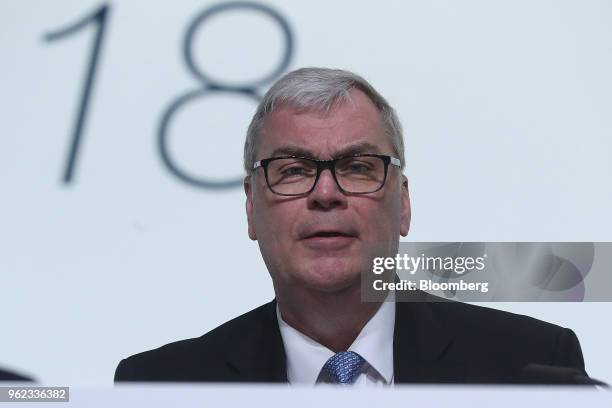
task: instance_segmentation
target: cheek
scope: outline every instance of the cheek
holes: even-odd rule
[[[401,209],[401,203],[397,194],[390,194],[380,197],[380,200],[363,203],[364,205],[360,206],[358,212],[361,225],[366,237],[370,241],[386,242],[390,240],[399,240],[400,231]]]
[[[260,244],[265,244],[270,248],[286,246],[291,242],[293,224],[297,218],[294,210],[290,203],[279,203],[274,201],[267,197],[261,197],[261,200],[256,199],[254,203],[253,222]]]

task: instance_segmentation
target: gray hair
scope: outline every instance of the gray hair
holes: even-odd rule
[[[401,161],[402,169],[405,163],[402,127],[394,110],[382,96],[363,78],[349,71],[323,68],[303,68],[288,73],[281,78],[266,92],[255,113],[248,128],[244,149],[244,165],[246,172],[250,176],[255,160],[255,152],[262,126],[267,115],[275,111],[279,106],[288,105],[299,110],[314,110],[326,113],[330,111],[335,105],[351,101],[350,90],[357,89],[362,91],[373,103],[381,114],[387,135],[390,139],[394,152]]]

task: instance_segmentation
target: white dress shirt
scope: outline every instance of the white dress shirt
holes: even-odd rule
[[[393,339],[395,316],[395,304],[392,291],[388,300],[382,303],[379,309],[364,327],[347,351],[353,351],[365,359],[365,363],[353,386],[364,387],[378,387],[393,384]],[[277,304],[276,308],[278,323],[286,354],[287,376],[290,384],[311,385],[322,383],[319,378],[322,367],[335,353],[287,324],[282,318]]]

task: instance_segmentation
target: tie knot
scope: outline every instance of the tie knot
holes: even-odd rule
[[[327,381],[335,383],[346,384],[352,384],[358,376],[365,361],[359,354],[351,351],[344,351],[336,354],[327,360],[322,369],[322,373]]]

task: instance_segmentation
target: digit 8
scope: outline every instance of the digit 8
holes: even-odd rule
[[[173,175],[182,181],[195,187],[210,189],[225,189],[237,187],[242,185],[242,177],[235,177],[224,179],[215,179],[196,177],[187,170],[178,165],[169,153],[169,127],[175,113],[188,103],[196,99],[220,93],[232,93],[259,102],[261,98],[258,92],[258,88],[272,81],[282,74],[289,64],[293,53],[293,35],[287,22],[278,12],[268,6],[256,3],[244,2],[232,2],[215,5],[198,14],[188,27],[183,44],[183,56],[187,67],[193,76],[199,80],[201,86],[178,97],[167,107],[162,116],[158,132],[158,148],[162,162]],[[208,75],[195,64],[193,47],[195,34],[204,22],[221,13],[240,9],[247,10],[262,14],[272,19],[281,29],[284,38],[285,50],[278,66],[271,72],[250,83],[242,84],[234,84],[220,81]]]

